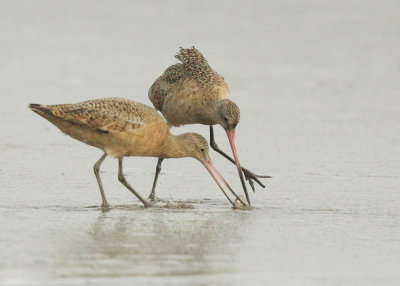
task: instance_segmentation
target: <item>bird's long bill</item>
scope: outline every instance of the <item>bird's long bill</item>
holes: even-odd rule
[[[216,168],[212,161],[210,160],[206,160],[208,161],[202,161],[203,164],[207,170],[213,178],[221,190],[227,198],[231,203],[234,207],[234,204],[227,194],[226,193],[221,184],[216,177],[215,174],[219,177],[226,186],[242,204],[245,205],[245,204],[240,198],[232,189],[229,185]]]
[[[250,200],[248,195],[245,183],[242,172],[239,159],[238,157],[235,139],[235,129],[231,129],[233,130],[226,131],[228,137],[229,143],[230,143],[234,158],[238,170],[239,176],[248,202],[250,205]]]
[[[234,158],[235,162],[237,167],[240,168],[240,164],[238,156],[237,151],[235,140],[235,129],[231,129],[233,130],[226,131],[228,137],[229,143],[230,143]]]

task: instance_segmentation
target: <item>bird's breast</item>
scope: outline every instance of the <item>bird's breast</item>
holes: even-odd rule
[[[170,92],[165,98],[163,104],[162,113],[168,122],[174,126],[178,126],[186,124],[202,124],[211,125],[216,124],[213,113],[214,109],[211,107],[218,101],[228,97],[228,90],[224,88],[217,88],[209,89],[199,88],[195,82],[191,81],[181,85],[175,89],[175,92]]]

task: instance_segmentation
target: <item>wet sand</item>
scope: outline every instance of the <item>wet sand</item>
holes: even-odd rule
[[[67,1],[6,1],[0,12],[0,125],[2,134],[0,140],[0,285],[364,285],[399,285],[400,243],[400,122],[399,115],[400,65],[399,2],[331,1],[324,3],[304,0],[293,3],[269,2],[168,2],[158,1],[149,3],[85,1],[74,3]],[[241,106],[241,121],[237,130],[237,145],[242,164],[257,173],[274,176],[251,196],[254,208],[249,210],[233,210],[203,166],[193,159],[165,160],[156,195],[170,201],[169,208],[163,202],[147,210],[117,181],[117,160],[108,158],[102,166],[101,173],[107,198],[112,206],[108,212],[100,209],[101,199],[92,167],[103,152],[62,135],[60,131],[26,108],[29,103],[70,103],[92,98],[123,97],[150,104],[147,95],[148,88],[167,66],[176,62],[173,56],[180,46],[188,47],[194,45],[204,53],[213,67],[227,79],[231,92],[231,98]],[[127,180],[144,196],[150,193],[157,160],[153,158],[126,158],[125,165]],[[215,153],[210,153],[213,161],[237,192],[242,192],[235,167]],[[208,138],[208,128],[203,125],[172,129],[174,133],[198,132]],[[217,144],[229,152],[228,140],[220,127],[215,129]]]

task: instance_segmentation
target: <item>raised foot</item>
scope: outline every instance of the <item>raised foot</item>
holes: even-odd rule
[[[242,168],[242,170],[246,180],[250,182],[249,183],[253,191],[254,192],[255,192],[255,188],[253,180],[257,182],[261,187],[265,188],[265,185],[258,179],[263,178],[273,178],[270,176],[262,175],[258,175],[252,172],[245,168]]]

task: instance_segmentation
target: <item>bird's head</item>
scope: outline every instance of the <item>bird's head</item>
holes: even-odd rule
[[[184,139],[185,152],[187,157],[191,157],[196,159],[202,162],[210,160],[209,153],[208,154],[209,147],[207,142],[205,138],[202,136],[196,133],[187,133],[180,136],[183,141]]]
[[[226,131],[234,130],[239,122],[240,120],[240,109],[235,103],[228,99],[225,99],[218,102],[217,113],[217,124],[221,125]]]

